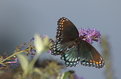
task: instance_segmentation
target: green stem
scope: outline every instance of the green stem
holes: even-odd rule
[[[1,61],[0,60],[0,64],[3,64],[4,66],[3,62],[4,62],[12,57],[17,55],[18,54],[22,53],[23,52],[27,52],[25,50],[21,50],[23,51],[16,52],[13,54],[9,56]]]

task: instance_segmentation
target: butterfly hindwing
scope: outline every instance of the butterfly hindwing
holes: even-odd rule
[[[66,66],[71,66],[69,67],[75,66],[79,63],[80,57],[78,50],[78,49],[77,45],[73,45],[72,47],[68,47],[65,52],[65,53],[61,55],[61,59],[65,61]],[[72,42],[72,44],[73,44],[73,43]]]
[[[98,68],[102,68],[104,65],[104,60],[103,59],[96,49],[91,45],[85,41],[81,40],[80,39],[79,51],[81,60],[81,64],[85,66],[90,66]]]

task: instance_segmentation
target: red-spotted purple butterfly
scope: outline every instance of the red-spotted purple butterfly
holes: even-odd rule
[[[90,66],[98,68],[102,68],[104,65],[104,61],[103,59],[96,49],[89,43],[83,40],[81,40],[83,39],[79,37],[79,33],[77,29],[73,23],[68,19],[64,17],[63,17],[59,19],[58,22],[58,26],[57,31],[56,40],[52,46],[51,49],[51,53],[54,55],[61,55],[61,60],[62,58],[65,62],[66,66],[71,66],[69,67],[75,66],[79,63],[80,63],[85,66]]]

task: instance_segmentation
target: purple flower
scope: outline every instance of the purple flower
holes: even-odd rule
[[[85,79],[82,77],[80,77],[75,74],[74,75],[74,79]]]
[[[100,41],[101,36],[100,32],[95,29],[80,29],[79,31],[79,35],[81,39],[86,41],[91,44],[94,42],[92,41],[96,41],[96,42]]]

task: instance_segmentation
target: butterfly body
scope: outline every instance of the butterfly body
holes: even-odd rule
[[[104,65],[104,61],[100,54],[98,52],[92,45],[87,42],[83,40],[82,41],[83,36],[81,37],[80,38],[79,33],[77,29],[73,23],[68,19],[64,17],[63,17],[59,19],[58,24],[56,39],[56,40],[52,46],[51,49],[53,55],[61,55],[61,60],[62,58],[65,62],[66,66],[75,66],[79,63],[80,63],[85,66],[90,66],[98,68],[102,68]]]

